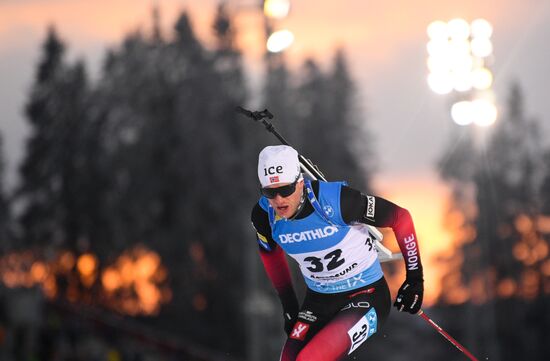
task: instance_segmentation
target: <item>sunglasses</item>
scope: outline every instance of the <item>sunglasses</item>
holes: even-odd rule
[[[273,188],[260,188],[261,194],[266,197],[266,198],[271,199],[275,198],[278,193],[281,197],[285,198],[289,196],[295,192],[297,183],[299,178],[299,175],[294,182],[290,184],[284,186]]]

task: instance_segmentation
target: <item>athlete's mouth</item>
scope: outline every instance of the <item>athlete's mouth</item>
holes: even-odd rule
[[[290,207],[287,205],[283,205],[285,206],[277,206],[277,208],[279,211],[283,211],[283,212],[287,210]]]

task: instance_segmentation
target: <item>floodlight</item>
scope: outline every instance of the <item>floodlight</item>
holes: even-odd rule
[[[427,31],[429,38],[434,40],[438,40],[442,39],[446,41],[447,40],[449,36],[448,27],[447,23],[439,20],[438,20],[429,24],[428,28],[427,26]]]
[[[471,102],[472,113],[474,116],[474,124],[481,126],[489,126],[495,123],[497,116],[497,109],[494,103],[486,99],[477,99]]]
[[[294,37],[293,33],[288,30],[280,30],[271,34],[267,40],[267,48],[269,52],[275,53],[280,52],[288,48],[294,41]]]
[[[470,27],[468,23],[463,19],[458,18],[452,20],[448,22],[449,35],[452,39],[461,40],[468,39],[468,38],[470,34]]]
[[[480,68],[472,70],[472,83],[473,87],[479,90],[485,90],[490,88],[492,84],[493,80],[493,76],[492,72],[488,69],[484,67]]]
[[[453,88],[453,82],[449,72],[443,72],[441,73],[430,73],[427,80],[429,86],[435,93],[440,94],[447,94],[451,92]]]
[[[264,14],[270,18],[281,19],[287,16],[289,12],[290,8],[290,0],[264,0]]]
[[[475,19],[471,24],[471,36],[474,38],[484,38],[488,39],[492,36],[493,29],[491,25],[487,20],[483,19]]]
[[[491,42],[490,39],[482,37],[478,37],[471,40],[471,46],[472,54],[478,57],[483,58],[488,56],[491,55],[493,51],[493,47]]]
[[[451,116],[454,122],[459,125],[463,126],[471,124],[473,122],[472,117],[472,105],[470,101],[460,101],[452,105],[451,110]]]

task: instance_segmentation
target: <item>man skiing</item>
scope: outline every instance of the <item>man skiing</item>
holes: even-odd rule
[[[380,265],[375,246],[376,234],[369,231],[369,226],[392,228],[404,258],[406,267],[406,278],[399,290],[394,305],[398,310],[415,314],[420,310],[423,297],[423,273],[418,244],[413,222],[408,211],[380,197],[365,195],[341,182],[310,181],[302,176],[297,152],[290,145],[267,146],[259,153],[258,172],[262,196],[252,210],[251,219],[257,233],[260,255],[268,276],[276,290],[282,304],[287,338],[281,354],[281,361],[330,361],[341,360],[356,351],[369,337],[380,329],[390,311],[390,293]],[[305,298],[300,307],[293,287],[285,253],[297,261],[307,286]]]

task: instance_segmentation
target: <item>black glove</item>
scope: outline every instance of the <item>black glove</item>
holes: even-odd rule
[[[408,312],[412,314],[416,314],[421,308],[423,297],[424,288],[423,285],[423,277],[410,277],[408,276],[405,281],[399,289],[397,295],[394,305],[400,312]]]
[[[289,336],[297,320],[297,314],[286,312],[285,311],[283,315],[284,317],[284,329],[286,334]]]

